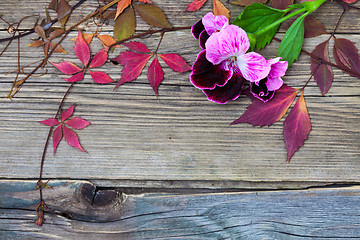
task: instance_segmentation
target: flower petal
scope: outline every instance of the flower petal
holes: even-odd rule
[[[205,31],[204,31],[200,34],[199,39],[199,46],[203,49],[205,49],[205,44],[209,37],[208,33]]]
[[[225,27],[219,32],[216,32],[212,34],[206,42],[205,46],[207,50],[206,54],[206,58],[212,63],[216,65],[223,61],[235,56],[237,57],[246,53],[250,46],[249,40],[245,31],[239,27],[235,25],[229,25]]]
[[[75,117],[65,122],[65,124],[66,124],[71,127],[75,129],[81,129],[87,127],[91,123],[79,117]]]
[[[250,85],[250,91],[253,95],[253,96],[262,101],[265,102],[269,101],[274,95],[274,91],[268,91],[266,84],[267,79],[264,79],[259,82],[256,82],[258,83],[252,82]]]
[[[193,25],[191,29],[191,32],[195,39],[199,39],[199,37],[201,33],[201,32],[205,30],[204,26],[202,22],[202,19],[201,19]]]
[[[274,91],[279,89],[283,84],[283,80],[279,77],[272,77],[268,76],[266,83],[266,84],[268,91]]]
[[[237,57],[237,65],[243,77],[247,80],[251,82],[256,82],[266,77],[269,73],[271,68],[269,64],[267,62],[264,57],[259,54],[254,52],[251,52]]]
[[[86,67],[89,62],[90,58],[90,52],[89,48],[82,35],[79,29],[78,34],[78,36],[76,40],[76,42],[74,48],[75,53],[80,60]]]
[[[73,103],[73,105],[64,112],[63,112],[61,116],[61,120],[64,121],[70,117],[73,113],[75,105]]]
[[[53,63],[49,61],[52,65],[62,72],[62,73],[70,75],[70,74],[74,74],[79,72],[83,70],[82,69],[78,67],[74,64],[70,62]]]
[[[91,76],[93,80],[97,83],[101,84],[105,84],[113,82],[113,81],[106,73],[97,71],[96,72],[92,72],[89,70]]]
[[[206,50],[202,50],[204,51],[200,52],[192,68],[192,72],[190,76],[190,80],[195,87],[202,89],[213,89],[217,86],[222,86],[226,84],[233,74],[232,70],[227,71],[222,68],[221,65],[214,65],[206,59]]]
[[[65,140],[69,145],[78,149],[81,151],[85,152],[85,151],[80,144],[79,141],[78,137],[74,131],[70,129],[65,126],[63,126],[63,132]]]
[[[59,122],[56,118],[50,118],[52,119],[47,119],[39,122],[42,123],[48,126],[55,126],[60,123]]]
[[[69,78],[64,78],[65,81],[70,82],[76,82],[82,80],[84,77],[85,72],[83,71],[81,72],[76,74]]]
[[[100,50],[93,58],[90,64],[89,68],[94,68],[104,65],[108,57],[108,48],[103,48],[105,49]]]
[[[245,80],[241,77],[239,77],[235,75],[233,75],[231,79],[222,87],[216,87],[212,90],[208,89],[204,89],[203,91],[206,95],[208,99],[208,100],[219,103],[220,104],[224,104],[228,102],[230,100],[234,100],[238,98],[240,96],[242,87],[243,87]]]
[[[202,19],[202,23],[205,29],[209,36],[210,36],[214,33],[220,30],[228,25],[228,20],[225,16],[221,15],[219,16],[215,16],[212,12],[208,12]]]
[[[52,139],[53,137],[53,151],[55,154],[58,145],[62,138],[63,137],[62,132],[62,126],[60,125],[54,130],[53,134]]]
[[[269,73],[269,76],[274,77],[280,77],[284,76],[286,71],[288,67],[288,62],[286,61],[274,61],[274,59],[270,59],[266,61],[271,64],[271,69]],[[277,59],[281,59],[279,58],[274,58]]]

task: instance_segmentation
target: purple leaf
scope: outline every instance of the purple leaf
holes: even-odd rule
[[[335,42],[333,50],[334,57],[337,64],[343,67],[349,68],[355,72],[355,73],[359,73],[356,75],[349,73],[352,77],[353,76],[360,78],[360,57],[357,49],[353,42],[347,39],[341,38],[335,38]]]

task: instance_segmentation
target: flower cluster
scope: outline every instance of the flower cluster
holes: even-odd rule
[[[283,83],[281,77],[285,75],[288,65],[287,61],[280,61],[280,58],[276,58],[267,60],[261,55],[255,52],[247,52],[250,47],[250,42],[245,31],[239,27],[228,23],[228,19],[224,16],[215,16],[211,13],[207,13],[203,18],[193,25],[192,29],[192,33],[195,38],[199,40],[199,44],[202,49],[197,58],[192,68],[190,79],[193,85],[203,91],[209,100],[222,104],[226,103],[230,100],[234,100],[238,98],[246,81],[250,83],[250,90],[253,95],[265,103],[273,97],[275,90],[279,89]]]

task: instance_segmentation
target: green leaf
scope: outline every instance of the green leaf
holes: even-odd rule
[[[116,19],[114,26],[114,38],[118,41],[125,39],[129,37],[134,34],[136,25],[134,9],[131,7],[127,9]]]
[[[294,21],[294,22],[287,31],[284,36],[279,46],[277,55],[278,57],[282,57],[282,60],[284,60],[288,61],[289,66],[296,60],[297,60],[299,55],[301,51],[302,46],[304,37],[304,19],[307,14],[304,14]]]
[[[233,23],[243,29],[248,33],[254,33],[266,27],[284,16],[286,12],[283,10],[275,9],[259,3],[254,3],[253,5],[247,6],[241,14],[237,17]],[[280,24],[275,26],[269,30],[260,35],[256,39],[256,46],[259,50],[264,47],[271,41],[275,34]]]

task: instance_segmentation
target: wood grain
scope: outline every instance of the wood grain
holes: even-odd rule
[[[360,160],[360,114],[359,81],[334,68],[335,80],[329,93],[324,98],[313,80],[305,90],[305,96],[312,123],[312,129],[309,138],[289,164],[285,164],[286,154],[282,132],[282,121],[269,128],[255,128],[247,124],[232,126],[228,125],[245,111],[250,101],[243,97],[226,105],[220,105],[207,101],[203,94],[189,83],[189,73],[180,74],[173,72],[161,62],[166,77],[159,89],[159,98],[155,96],[146,78],[146,71],[136,80],[113,90],[114,85],[102,86],[95,84],[88,75],[72,89],[65,103],[65,109],[76,102],[75,115],[87,119],[92,125],[78,132],[83,147],[88,151],[87,155],[60,142],[59,151],[54,156],[50,146],[46,157],[44,177],[55,179],[83,179],[96,181],[105,185],[121,186],[125,183],[130,186],[150,183],[158,187],[171,187],[171,181],[175,181],[178,188],[189,186],[209,188],[221,188],[225,186],[248,188],[253,183],[254,188],[267,188],[266,184],[280,188],[336,183],[359,182]],[[0,99],[0,178],[35,179],[38,175],[41,155],[48,128],[37,122],[54,116],[61,98],[69,84],[62,80],[63,75],[50,66],[46,66],[47,75],[29,79],[20,92],[13,100]],[[192,65],[200,48],[188,30],[166,34],[158,52],[163,53],[179,53]],[[201,11],[194,13],[183,13],[189,1],[169,1],[153,1],[163,8],[173,26],[190,25],[212,8],[209,0]],[[5,0],[0,3],[4,19],[14,22],[26,14],[42,13],[48,1],[27,1],[26,4]],[[5,97],[14,78],[15,73],[5,74],[17,67],[16,44],[12,44],[8,50],[0,59],[0,94]],[[310,76],[309,57],[303,54],[289,71],[284,79],[287,85],[300,88]],[[336,36],[348,38],[356,43],[360,42],[359,28],[360,22],[358,12],[350,11],[344,18]],[[328,30],[332,29],[341,10],[336,4],[328,2],[315,16],[326,24]],[[50,60],[57,63],[66,59],[81,65],[73,53],[73,42],[68,40],[76,36],[74,31],[61,45],[68,51],[69,55],[55,54]],[[38,49],[22,47],[22,66],[41,58],[42,54]],[[109,63],[99,69],[106,71],[115,80],[119,79],[122,67]],[[310,51],[329,36],[322,36],[314,39],[306,39],[304,48]],[[261,52],[267,57],[274,57],[278,43],[274,42]],[[159,37],[155,34],[152,38],[140,39],[152,49],[156,48]],[[96,40],[91,47],[93,55],[101,48],[101,44]],[[144,31],[150,27],[138,20],[138,31]],[[242,9],[227,3],[234,11],[233,17]],[[24,28],[31,28],[34,21],[24,21]],[[20,41],[22,46],[31,43],[30,37]],[[8,36],[3,23],[0,37]],[[111,27],[104,27],[105,33],[110,33]],[[78,13],[72,21],[82,18]],[[90,6],[84,9],[84,13],[91,10]],[[121,49],[114,52],[112,56],[116,55]]]
[[[37,201],[37,192],[33,189],[37,181],[0,181],[0,192],[3,196],[0,200],[0,239],[129,239],[274,239],[360,239],[359,211],[360,187],[318,189],[291,191],[243,192],[227,193],[189,194],[180,195],[163,193],[134,195],[114,195],[115,190],[103,190],[95,192],[92,183],[81,181],[52,181],[53,188],[45,191],[48,205],[50,209],[46,214],[46,224],[40,228],[34,224],[36,215],[32,210]],[[106,194],[111,195],[106,202],[97,200],[97,196]],[[87,200],[94,197],[94,201]]]

